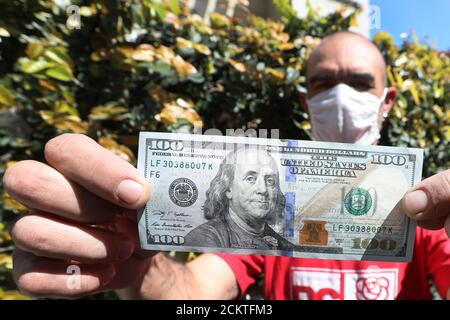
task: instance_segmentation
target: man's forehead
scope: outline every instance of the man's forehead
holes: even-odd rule
[[[319,74],[324,74],[337,77],[352,74],[370,74],[374,75],[378,69],[378,65],[374,57],[360,53],[353,53],[347,54],[344,52],[339,53],[337,49],[333,54],[329,52],[322,54],[317,54],[309,64],[308,73],[309,77]]]
[[[317,74],[326,74],[331,76],[340,77],[350,74],[361,73],[368,73],[377,76],[379,72],[383,70],[384,62],[380,52],[370,41],[359,36],[348,34],[326,38],[323,41],[314,51],[308,61],[308,79]]]

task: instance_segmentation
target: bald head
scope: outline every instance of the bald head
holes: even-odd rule
[[[386,85],[386,65],[383,56],[376,46],[369,40],[365,37],[356,33],[347,31],[334,33],[324,38],[320,44],[312,53],[307,64],[308,96],[311,97],[321,92],[333,87],[339,83],[345,83],[361,91],[367,91],[379,96],[381,96]]]

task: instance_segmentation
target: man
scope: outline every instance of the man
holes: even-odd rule
[[[433,277],[441,296],[450,298],[450,254],[449,239],[442,228],[450,235],[450,170],[427,179],[415,186],[402,200],[403,210],[423,227],[442,230],[433,232],[418,228],[413,263],[359,262],[272,257],[205,254],[186,264],[176,262],[162,253],[145,256],[139,252],[134,210],[143,206],[150,197],[150,187],[132,166],[107,151],[86,136],[74,135],[62,135],[49,141],[44,149],[48,165],[33,161],[20,162],[5,172],[4,187],[15,199],[32,209],[30,214],[18,220],[11,231],[16,247],[14,255],[14,278],[20,289],[29,295],[44,296],[77,297],[105,290],[118,290],[120,297],[158,299],[231,299],[239,297],[261,272],[265,272],[265,298],[272,298],[394,298],[430,298],[428,291],[428,275]],[[381,99],[385,86],[384,65],[378,51],[366,38],[349,33],[338,33],[325,38],[308,63],[308,98],[314,101],[315,95],[331,90],[327,96],[335,97],[333,87],[344,83],[361,92],[367,92]],[[375,143],[377,135],[372,133],[373,121],[368,125],[354,125],[358,133],[349,138],[355,141],[364,136],[364,143]],[[75,288],[66,286],[71,276],[65,272],[71,260],[79,261],[81,286]],[[378,127],[394,102],[395,90],[389,88],[385,100],[379,107],[377,122]],[[349,108],[341,105],[342,114]],[[337,128],[337,133],[344,132],[344,128]],[[313,120],[313,127],[321,126]],[[92,225],[112,226],[99,228]]]
[[[222,163],[217,174],[206,193],[207,197],[204,206],[204,215],[209,221],[192,230],[185,238],[185,246],[198,246],[232,248],[267,250],[286,250],[294,246],[276,233],[267,223],[268,219],[276,220],[277,217],[281,217],[284,206],[284,197],[280,190],[278,169],[273,157],[264,150],[242,148],[229,153]]]

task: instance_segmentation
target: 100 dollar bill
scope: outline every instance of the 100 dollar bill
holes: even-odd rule
[[[214,252],[351,260],[410,261],[412,256],[416,225],[402,212],[399,201],[408,189],[421,180],[423,152],[418,149],[342,144],[305,141],[145,132],[141,132],[139,140],[138,168],[153,185],[152,198],[139,213],[139,233],[142,248],[148,250]]]

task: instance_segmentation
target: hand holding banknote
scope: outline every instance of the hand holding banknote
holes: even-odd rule
[[[102,290],[121,288],[141,277],[145,267],[145,260],[133,254],[139,246],[137,239],[134,209],[141,207],[147,202],[150,196],[150,186],[139,174],[133,166],[108,151],[86,136],[66,134],[50,140],[45,147],[45,156],[48,164],[32,161],[22,161],[7,170],[3,180],[5,188],[15,199],[30,208],[30,212],[16,222],[11,231],[12,237],[16,247],[14,254],[14,277],[19,287],[28,294],[33,295],[77,297]],[[72,276],[77,273],[81,273],[79,279]],[[132,268],[134,272],[123,272]]]
[[[411,218],[417,221],[419,226],[427,229],[436,230],[445,227],[446,232],[450,239],[450,169],[448,170],[424,180],[411,189],[402,199],[402,205],[406,214]]]
[[[160,278],[173,280],[173,286],[178,288],[189,275],[196,274],[195,279],[176,292],[185,293],[189,287],[193,293],[191,297],[232,298],[236,296],[235,280],[227,265],[213,255],[206,254],[188,264],[189,268],[184,265],[174,263],[160,254],[144,259],[133,254],[138,246],[136,226],[129,218],[119,218],[118,209],[123,208],[133,209],[143,206],[149,198],[149,188],[135,169],[85,136],[77,135],[62,135],[50,141],[46,148],[46,155],[49,165],[33,161],[20,162],[6,171],[3,181],[6,190],[15,199],[31,209],[30,214],[19,219],[11,231],[16,247],[14,258],[14,278],[20,289],[33,296],[77,297],[111,289],[141,287],[141,291],[135,297],[155,297],[170,298],[167,282],[157,282]],[[444,228],[444,218],[450,211],[448,182],[450,170],[419,183],[418,188],[427,190],[427,209],[421,219],[433,221],[440,219],[433,227]],[[128,199],[135,198],[136,203],[128,204],[119,198],[118,186],[125,177],[142,184],[142,196],[138,187],[129,189]],[[80,265],[80,286],[70,281],[72,275],[67,272],[70,265]],[[424,209],[419,206],[405,210],[412,215]],[[212,271],[220,270],[221,279],[214,278]],[[133,241],[131,246],[123,237],[124,233]],[[108,230],[107,226],[114,224],[117,231]],[[412,200],[404,198],[407,207]],[[450,229],[447,217],[447,234]],[[214,297],[204,292],[215,293]]]
[[[7,170],[3,179],[4,187],[13,198],[30,208],[30,213],[18,220],[10,230],[15,245],[13,276],[18,288],[27,295],[37,297],[56,297],[75,298],[103,291],[117,290],[121,297],[135,298],[182,299],[188,291],[190,298],[232,299],[236,297],[237,289],[232,272],[221,259],[213,255],[206,255],[185,266],[172,260],[161,253],[153,252],[143,255],[139,251],[135,209],[142,207],[150,199],[151,188],[134,167],[85,136],[76,134],[65,134],[50,140],[45,147],[46,164],[34,161],[22,161]],[[220,281],[211,281],[211,273],[222,269]],[[191,278],[200,279],[195,287],[187,289],[186,281],[193,282]]]

